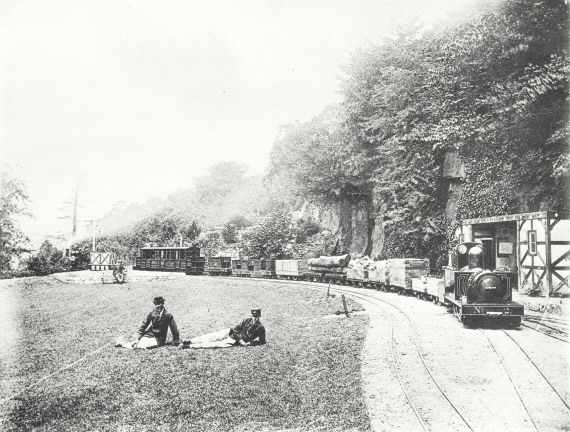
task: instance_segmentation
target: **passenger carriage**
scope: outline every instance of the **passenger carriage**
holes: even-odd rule
[[[197,246],[188,246],[184,247],[144,247],[140,249],[139,254],[135,261],[134,269],[141,270],[168,271],[183,271],[189,274],[202,274],[204,270],[205,259],[201,253],[201,249]]]

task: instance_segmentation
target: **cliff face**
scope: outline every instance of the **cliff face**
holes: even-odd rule
[[[332,232],[338,241],[339,247],[338,253],[344,252],[376,256],[381,255],[383,240],[382,223],[381,218],[371,214],[371,204],[362,203],[358,204],[348,203],[339,203],[335,205],[326,206],[305,202],[302,206],[293,216],[297,219],[311,219],[317,221],[322,228]]]

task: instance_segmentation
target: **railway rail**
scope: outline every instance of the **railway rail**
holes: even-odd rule
[[[512,335],[507,331],[503,330],[503,332],[515,345],[522,353],[532,365],[543,379],[556,395],[566,408],[570,411],[570,405],[564,398],[556,388],[550,380],[549,380],[541,369],[531,357],[528,353]]]
[[[569,344],[569,339],[568,330],[565,328],[567,324],[564,320],[557,318],[551,318],[536,316],[527,316],[522,324],[525,327],[542,334],[543,335]]]
[[[536,432],[540,432],[535,420],[531,414],[529,409],[524,399],[521,394],[519,387],[515,382],[510,372],[505,363],[503,356],[499,353],[497,349],[487,334],[482,329],[481,331],[485,337],[490,348],[496,355],[508,379],[512,386],[523,409],[527,417],[530,421],[533,427]]]
[[[465,417],[451,399],[436,378],[433,372],[427,364],[419,342],[419,336],[417,330],[408,314],[396,305],[390,302],[365,293],[356,293],[352,290],[343,287],[339,288],[333,287],[333,290],[346,293],[356,298],[365,299],[372,302],[385,304],[394,309],[402,316],[405,318],[414,335],[412,341],[419,359],[430,379],[441,395],[467,428],[469,430],[473,431],[473,429]],[[392,330],[395,328],[392,324]]]

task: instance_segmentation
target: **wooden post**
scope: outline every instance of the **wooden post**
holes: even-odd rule
[[[330,282],[329,282],[327,290],[327,298],[331,297],[330,296]]]
[[[342,299],[344,311],[346,316],[347,316],[348,318],[349,314],[347,306],[346,299],[344,294],[342,294]]]
[[[553,288],[552,277],[552,270],[551,247],[551,233],[550,218],[550,214],[551,213],[547,212],[546,220],[543,220],[544,224],[545,234],[545,264],[547,292],[546,295],[547,302],[549,302],[551,293]]]

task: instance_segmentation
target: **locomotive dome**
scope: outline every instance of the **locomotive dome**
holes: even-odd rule
[[[474,245],[468,252],[468,265],[470,269],[479,268],[483,267],[483,248],[479,245]]]

